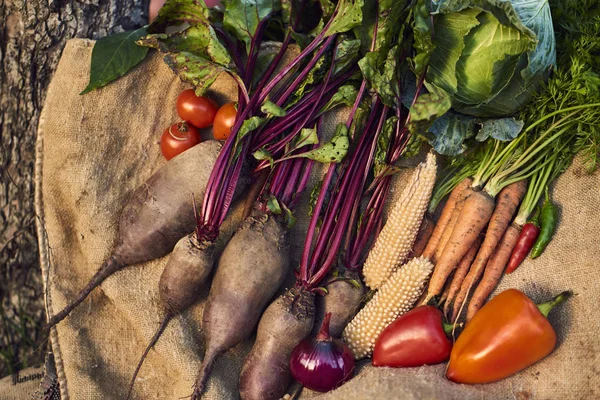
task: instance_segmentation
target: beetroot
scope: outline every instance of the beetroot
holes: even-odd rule
[[[282,295],[267,308],[260,320],[255,344],[245,360],[240,378],[239,389],[242,400],[278,400],[288,387],[291,378],[288,364],[293,349],[298,343],[298,338],[303,338],[309,335],[314,321],[314,294],[301,288],[293,287]]]
[[[192,193],[198,200],[202,198],[213,166],[217,158],[221,144],[215,141],[205,141],[175,157],[158,170],[141,186],[135,190],[123,209],[119,221],[117,242],[112,253],[88,283],[66,307],[51,318],[48,323],[49,328],[61,321],[107,278],[115,272],[126,266],[159,258],[169,253],[180,239],[194,230],[196,224],[192,204]]]
[[[204,389],[215,360],[219,355],[248,338],[252,334],[265,307],[279,287],[288,271],[289,259],[286,230],[274,216],[255,210],[244,222],[241,228],[232,238],[220,258],[203,315],[202,333],[205,341],[205,356],[196,382],[192,399],[199,399]]]
[[[352,283],[347,280],[338,280],[326,285],[327,293],[325,296],[318,296],[316,300],[316,315],[315,328],[318,329],[321,325],[324,317],[327,313],[331,313],[331,318],[329,326],[329,331],[332,337],[340,337],[343,330],[357,312],[365,293],[364,287],[360,282],[360,278],[355,274],[346,271],[346,278],[355,280]]]

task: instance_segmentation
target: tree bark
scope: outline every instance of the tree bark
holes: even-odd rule
[[[39,346],[44,340],[41,328],[45,319],[43,304],[43,294],[35,229],[34,192],[34,171],[36,131],[47,88],[67,40],[74,37],[97,38],[113,33],[140,27],[147,22],[148,0],[82,0],[0,0],[0,102],[0,300],[2,304],[0,318],[0,377],[26,366],[42,363],[45,353]]]

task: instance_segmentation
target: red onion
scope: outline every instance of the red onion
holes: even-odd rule
[[[329,325],[331,313],[326,314],[319,332],[315,337],[302,340],[293,350],[290,361],[291,375],[301,384],[309,389],[320,392],[326,392],[336,388],[346,381],[352,376],[354,369],[354,358],[350,349],[340,340],[331,337],[329,333]]]

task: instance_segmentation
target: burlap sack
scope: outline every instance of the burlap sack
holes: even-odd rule
[[[62,308],[85,283],[108,255],[115,238],[117,217],[128,194],[164,162],[156,144],[163,129],[177,119],[174,104],[177,95],[184,87],[156,55],[151,56],[127,76],[101,90],[82,96],[78,94],[87,84],[92,41],[72,40],[67,45],[49,90],[39,127],[36,201],[40,218],[38,227],[43,271],[46,278],[48,311],[50,315]],[[368,367],[346,385],[322,397],[326,399],[441,399],[502,398],[570,399],[600,398],[599,364],[600,342],[597,335],[600,326],[595,311],[600,292],[595,258],[598,247],[597,213],[600,208],[600,175],[586,176],[579,167],[572,167],[559,181],[553,195],[563,210],[560,226],[553,242],[542,258],[525,264],[502,282],[500,289],[517,286],[536,300],[542,300],[567,288],[573,289],[578,295],[552,314],[550,320],[559,332],[559,347],[548,358],[514,377],[495,384],[475,386],[455,385],[443,379],[443,366],[411,369],[376,369]],[[63,399],[122,399],[140,354],[159,323],[157,283],[166,258],[130,267],[110,278],[51,333]],[[189,395],[203,350],[200,338],[202,303],[172,321],[156,348],[149,355],[136,383],[136,399],[175,399]],[[208,386],[207,399],[237,399],[237,384],[241,361],[251,346],[249,341],[228,352],[219,359]],[[235,97],[235,87],[230,80],[222,78],[214,86],[215,93],[223,98]],[[304,216],[292,235],[292,250],[295,258],[303,244]],[[230,221],[225,230],[230,233],[236,223]],[[301,217],[307,210],[301,207],[297,212]],[[399,177],[397,193],[404,180]]]
[[[33,367],[31,368],[27,368],[7,377],[0,379],[0,395],[3,400],[16,400],[31,399],[39,391],[40,385],[44,375],[44,367]]]

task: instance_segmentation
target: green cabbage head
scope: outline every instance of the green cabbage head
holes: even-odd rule
[[[549,5],[546,0],[433,0],[428,4],[434,20],[431,34],[432,48],[426,78],[427,86],[442,88],[451,95],[453,108],[462,113],[482,117],[503,116],[513,114],[522,106],[530,100],[531,96],[556,62],[555,41]]]

